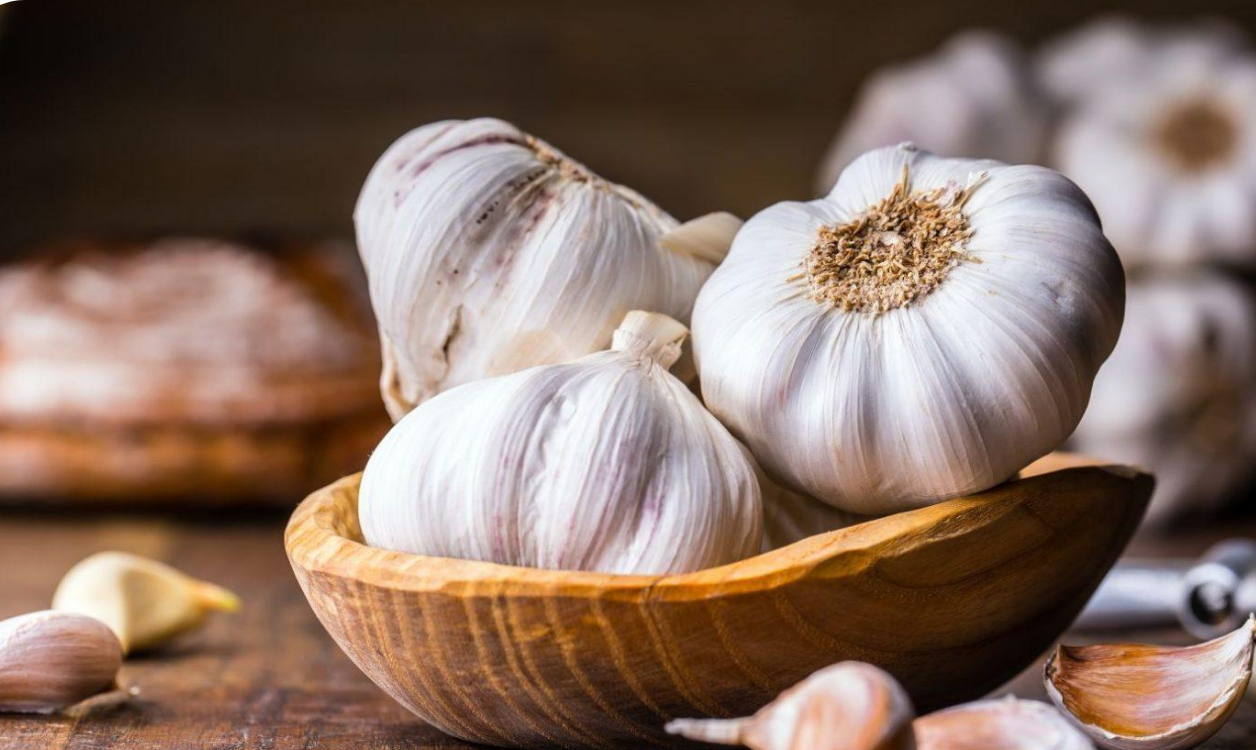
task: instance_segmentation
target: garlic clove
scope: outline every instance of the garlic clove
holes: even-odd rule
[[[1004,699],[978,701],[943,710],[916,719],[913,725],[918,750],[986,750],[1006,748],[1010,750],[1094,750],[1090,740],[1052,707],[1039,701],[1020,700],[1010,696]]]
[[[726,256],[735,236],[744,222],[733,214],[725,212],[716,212],[693,219],[662,235],[659,240],[660,247],[674,253],[686,255],[718,265]]]
[[[107,625],[93,618],[77,614],[47,610],[14,617],[0,622],[0,712],[46,713],[70,706],[113,687],[123,658],[122,646]]]
[[[124,552],[102,552],[88,557],[72,567],[59,584],[53,598],[53,609],[84,614],[98,619],[111,628],[127,652],[152,648],[200,625],[212,611],[234,612],[239,609],[240,601],[235,594],[219,586],[195,579],[161,562]]]
[[[1234,632],[1205,643],[1182,648],[1123,644],[1072,647],[1061,645],[1046,665],[1046,688],[1053,702],[1100,746],[1122,750],[1177,750],[1194,747],[1209,738],[1228,720],[1242,699],[1251,675],[1256,618],[1251,618]]]
[[[665,725],[666,732],[695,740],[717,744],[744,745],[755,750],[912,750],[915,746],[911,721],[915,712],[906,693],[893,677],[877,667],[861,662],[842,662],[819,671],[784,692],[753,716],[735,719],[676,719]]]

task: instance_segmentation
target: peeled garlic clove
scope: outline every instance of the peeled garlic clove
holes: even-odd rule
[[[87,616],[48,610],[14,617],[0,622],[0,711],[13,712],[46,713],[70,706],[113,687],[123,659],[122,648],[114,633],[102,622]]]
[[[404,135],[383,154],[365,182],[354,216],[360,253],[365,265],[387,365],[380,387],[394,421],[423,401],[454,386],[539,365],[564,362],[604,349],[625,312],[649,308],[687,322],[698,290],[728,247],[718,245],[731,223],[706,217],[684,226],[635,191],[604,180],[548,144],[498,119],[435,122]]]
[[[700,292],[693,314],[694,351],[705,405],[745,444],[768,473],[791,488],[853,514],[882,515],[988,489],[1055,448],[1071,433],[1085,410],[1094,376],[1117,342],[1124,306],[1124,273],[1085,194],[1061,175],[1046,168],[937,157],[907,145],[869,151],[846,168],[830,195],[808,203],[784,202],[758,213],[739,231],[729,254]]]
[[[918,750],[1093,750],[1093,744],[1054,708],[1042,702],[1021,700],[1010,696],[1004,699],[979,701],[943,710],[916,719],[913,725]]]
[[[178,635],[197,627],[214,611],[234,612],[241,606],[238,597],[226,589],[191,577],[161,562],[124,552],[101,552],[85,558],[69,570],[55,590],[52,605],[55,610],[80,613],[97,619],[109,626],[128,652],[155,647]]]
[[[647,574],[687,572],[729,563],[760,551],[762,515],[759,490],[747,452],[668,369],[677,360],[687,328],[665,315],[633,311],[614,334],[612,349],[567,364],[543,366],[454,388],[419,406],[391,429],[367,463],[359,495],[359,518],[367,544],[416,554],[469,559],[540,568]]]
[[[755,750],[911,750],[915,747],[912,730],[913,707],[905,691],[892,676],[875,666],[860,662],[843,662],[818,671],[784,692],[753,716],[735,719],[676,719],[665,725],[666,732],[695,740],[719,744],[744,745]]]
[[[1181,750],[1199,745],[1219,730],[1237,708],[1247,688],[1251,673],[1256,619],[1250,619],[1240,629],[1207,643],[1181,648],[1139,645],[1060,646],[1046,665],[1046,688],[1053,702],[1099,745],[1118,750]]]

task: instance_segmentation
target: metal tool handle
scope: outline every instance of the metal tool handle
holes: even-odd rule
[[[1073,628],[1089,630],[1148,628],[1178,625],[1182,586],[1192,562],[1185,560],[1123,560],[1117,564],[1104,580],[1074,624]]]

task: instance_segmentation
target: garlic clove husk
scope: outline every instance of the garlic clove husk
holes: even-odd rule
[[[103,552],[89,556],[70,569],[60,582],[54,594],[52,605],[54,610],[79,613],[96,618],[111,628],[127,652],[152,648],[201,625],[213,611],[236,612],[241,603],[235,594],[219,586],[193,578],[163,563],[126,552]]]
[[[918,750],[1093,750],[1093,743],[1052,706],[1038,701],[1022,700],[1009,696],[1003,699],[977,701],[932,713],[917,719],[913,724]]]
[[[1182,750],[1201,744],[1223,726],[1241,702],[1251,676],[1256,619],[1250,619],[1236,631],[1206,643],[1180,648],[1125,644],[1072,647],[1060,645],[1046,665],[1045,680],[1048,693],[1055,704],[1100,746],[1117,750]]]
[[[734,719],[676,719],[664,726],[667,732],[694,740],[717,744],[744,745],[755,750],[912,750],[916,747],[912,729],[913,707],[906,693],[893,677],[877,667],[862,662],[842,662],[819,671],[784,692],[753,716]]]
[[[447,388],[544,364],[565,362],[604,349],[622,316],[631,309],[652,309],[687,322],[697,292],[722,255],[716,240],[730,222],[707,218],[684,226],[636,192],[604,180],[546,143],[499,119],[436,122],[408,133],[391,146],[372,169],[355,208],[355,226],[387,363],[380,389],[393,420]]]
[[[456,387],[420,405],[391,429],[367,463],[359,495],[359,516],[365,541],[372,546],[418,554],[478,560],[538,568],[645,574],[688,572],[727,563],[757,554],[762,540],[761,496],[748,453],[668,369],[679,357],[687,328],[666,315],[633,311],[613,334],[612,349],[565,364],[541,366]]]
[[[1094,376],[1116,343],[1124,307],[1124,273],[1085,194],[1061,175],[1046,168],[937,157],[907,145],[871,151],[849,165],[828,197],[805,203],[785,202],[758,213],[739,231],[729,254],[700,292],[693,315],[693,340],[704,403],[751,451],[767,473],[790,488],[854,514],[887,514],[989,489],[1055,448],[1072,432],[1085,410]]]
[[[115,634],[103,623],[89,616],[48,610],[14,617],[0,622],[0,712],[46,713],[65,708],[113,688],[123,659],[123,651]]]

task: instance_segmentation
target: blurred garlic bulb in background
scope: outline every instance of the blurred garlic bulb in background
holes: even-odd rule
[[[603,180],[547,144],[502,121],[489,119],[437,122],[409,132],[390,147],[371,170],[354,212],[359,249],[367,270],[385,358],[381,390],[394,421],[431,396],[453,386],[538,365],[565,361],[606,348],[616,324],[633,308],[650,309],[687,321],[698,289],[727,249],[727,242],[710,244],[708,231],[670,242],[665,236],[679,227],[675,220],[633,190]]]
[[[738,232],[730,254],[700,292],[693,318],[695,354],[705,403],[749,448],[773,479],[846,511],[865,514],[891,513],[992,487],[1057,446],[1073,431],[1087,404],[1092,378],[1115,344],[1124,310],[1123,271],[1087,199],[1072,183],[1047,168],[938,157],[905,145],[875,150],[851,163],[827,197],[806,203],[782,202],[759,213]]]
[[[1210,43],[1202,32],[1194,38],[1160,41],[1138,56],[1137,72],[1094,76],[1106,81],[1101,90],[1088,94],[1062,119],[1054,151],[1055,166],[1078,183],[1093,200],[1111,240],[1127,265],[1186,265],[1209,261],[1256,264],[1256,212],[1251,207],[1256,190],[1256,55],[1237,51],[1226,36]]]
[[[1036,56],[1034,66],[1038,88],[1058,106],[1068,106],[1139,80],[1149,69],[1160,67],[1172,69],[1182,64],[1192,65],[1201,59],[1222,58],[1241,51],[1247,42],[1246,36],[1235,26],[1220,19],[1204,19],[1161,27],[1120,16],[1109,16],[1094,21],[1074,31],[1047,42]]]
[[[870,516],[850,513],[781,486],[756,467],[758,472],[763,506],[763,551],[775,549],[821,534],[855,525],[870,520]]]
[[[828,193],[843,168],[866,150],[908,141],[943,156],[992,158],[1011,163],[1030,163],[1038,161],[1044,136],[1045,108],[1030,83],[1029,71],[1020,49],[1010,38],[988,31],[968,31],[951,38],[933,55],[878,70],[863,84],[845,124],[824,159],[816,181],[819,194]]]
[[[1213,273],[1188,277],[1139,279],[1128,285],[1125,328],[1115,351],[1096,379],[1092,403],[1071,441],[1075,449],[1109,459],[1153,468],[1158,483],[1145,523],[1155,527],[1185,514],[1208,514],[1251,477],[1256,448],[1256,301],[1244,286]]]
[[[372,546],[420,554],[479,560],[539,568],[646,574],[687,572],[732,562],[760,552],[762,504],[752,462],[743,448],[668,369],[677,360],[687,328],[664,315],[633,311],[614,334],[613,349],[566,364],[544,366],[456,387],[419,406],[392,429],[369,460],[361,485],[359,513],[365,541]]]

